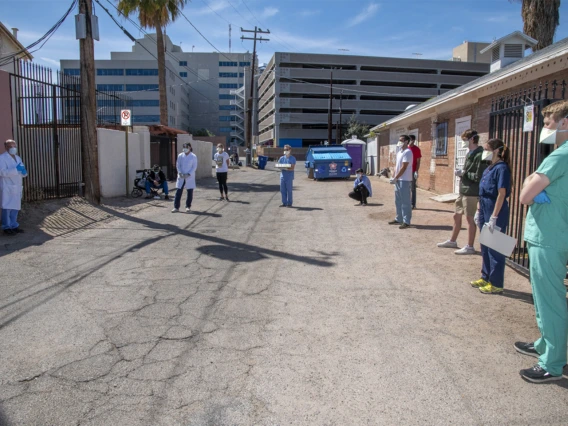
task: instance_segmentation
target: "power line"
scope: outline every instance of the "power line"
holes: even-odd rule
[[[257,17],[252,11],[249,7],[245,1],[246,0],[241,0],[244,5],[253,17],[259,24],[259,25],[263,26],[263,25]],[[277,43],[291,50],[295,50],[290,46],[288,45],[274,33],[271,33],[271,35],[284,43],[285,44],[279,43],[277,40]]]
[[[230,24],[232,24],[232,23],[222,16],[208,4],[206,0],[202,0],[203,3],[214,13],[220,18],[226,22]]]

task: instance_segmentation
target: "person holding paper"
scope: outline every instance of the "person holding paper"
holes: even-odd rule
[[[284,145],[284,154],[278,161],[279,164],[287,164],[291,166],[285,168],[281,168],[280,181],[280,190],[282,198],[282,203],[279,207],[292,207],[293,201],[293,192],[292,194],[293,187],[294,171],[296,160],[291,154],[291,145]]]
[[[517,351],[523,354],[539,358],[539,362],[534,367],[520,371],[521,378],[534,383],[541,383],[562,379],[563,368],[567,361],[568,314],[564,281],[568,259],[568,142],[568,101],[560,101],[543,108],[544,126],[539,141],[544,144],[557,144],[558,148],[545,158],[537,170],[525,180],[520,196],[520,203],[530,206],[526,218],[524,238],[527,243],[530,262],[530,274],[537,324],[542,337],[533,342],[517,342],[513,345]]]
[[[480,180],[478,210],[475,216],[475,221],[481,230],[486,225],[491,232],[498,232],[498,227],[504,234],[509,222],[509,208],[508,201],[511,191],[510,151],[500,139],[492,139],[485,144],[482,160],[491,164],[484,172]],[[505,263],[506,259],[504,255],[486,246],[481,243],[482,262],[481,279],[471,282],[471,286],[478,288],[481,293],[488,294],[503,294]]]
[[[220,196],[219,200],[222,201],[223,200],[230,201],[228,197],[228,191],[227,182],[230,159],[228,153],[224,152],[224,148],[223,144],[217,144],[217,152],[214,156],[214,159],[216,167],[216,175],[219,186]]]

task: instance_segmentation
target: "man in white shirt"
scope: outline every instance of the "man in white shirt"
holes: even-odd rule
[[[186,209],[186,213],[190,211],[193,198],[193,192],[196,187],[195,173],[197,169],[198,163],[197,157],[193,154],[191,144],[186,142],[183,146],[183,152],[179,154],[176,162],[176,166],[178,174],[176,185],[177,190],[174,202],[174,207],[171,212],[176,214],[179,210],[184,188],[187,190]]]
[[[223,144],[217,144],[217,152],[214,156],[214,159],[216,167],[216,176],[218,181],[220,194],[220,201],[224,200],[229,201],[228,195],[228,191],[227,182],[230,159],[229,155],[226,151],[225,153]]]
[[[396,166],[394,176],[389,182],[395,186],[396,219],[388,223],[392,225],[399,225],[399,229],[405,229],[410,227],[412,215],[411,193],[412,179],[413,181],[412,166],[413,156],[412,152],[409,148],[410,137],[407,135],[401,135],[397,144],[398,151],[396,158]]]

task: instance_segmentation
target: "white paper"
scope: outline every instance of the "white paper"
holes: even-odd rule
[[[276,163],[275,166],[277,168],[291,168],[292,165],[290,164],[280,163]]]
[[[523,131],[526,132],[532,132],[534,128],[534,106],[532,105],[528,105],[524,107],[524,122]]]
[[[517,243],[516,239],[505,234],[495,229],[492,233],[486,225],[483,226],[479,239],[479,242],[484,245],[508,257],[511,255]]]

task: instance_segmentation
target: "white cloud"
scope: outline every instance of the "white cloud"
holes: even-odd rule
[[[213,2],[207,2],[208,6],[203,7],[195,10],[192,10],[191,14],[195,16],[207,15],[215,13],[226,9],[231,6],[224,0],[218,0]]]
[[[379,5],[375,3],[371,3],[371,4],[357,15],[355,17],[351,18],[346,27],[352,27],[358,25],[367,20],[373,17],[379,9]]]
[[[266,7],[262,13],[261,16],[263,18],[267,18],[272,17],[279,13],[279,9],[278,9],[274,7]]]
[[[318,15],[321,13],[321,10],[303,10],[298,13],[298,14],[300,17],[305,18]]]
[[[53,65],[58,68],[60,67],[60,62],[57,60],[55,60],[50,58],[44,57],[39,58],[44,62],[45,62],[49,64]]]

